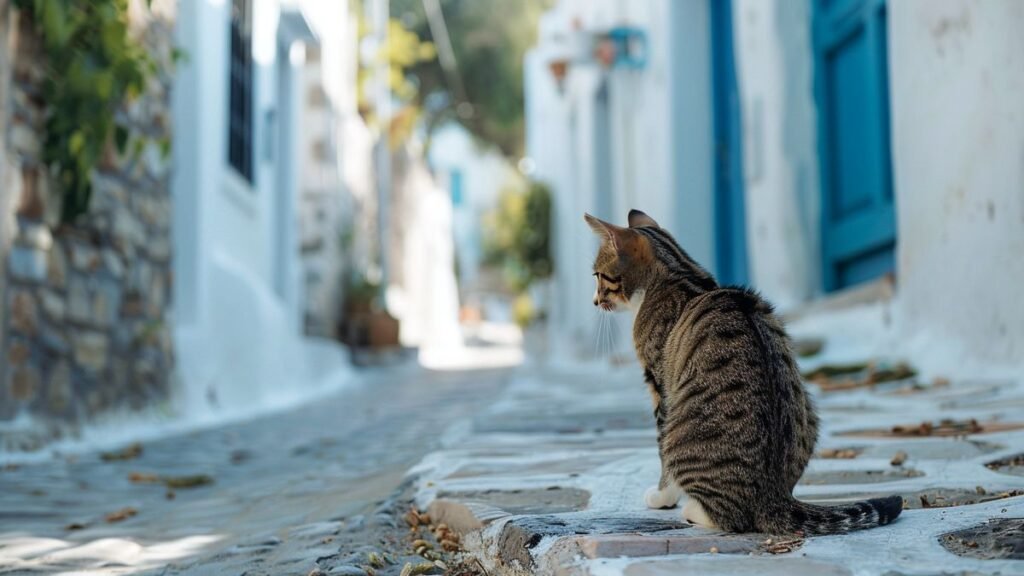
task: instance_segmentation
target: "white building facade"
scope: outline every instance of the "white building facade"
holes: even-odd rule
[[[355,26],[345,1],[188,0],[180,3],[177,24],[178,44],[189,57],[179,66],[174,95],[174,318],[180,377],[188,408],[244,408],[301,396],[339,361],[336,351],[304,339],[305,291],[299,226],[301,192],[323,183],[317,193],[341,195],[339,142],[332,137],[345,125],[345,112],[354,112],[354,90]],[[314,139],[327,147],[314,174],[304,162]],[[310,114],[318,114],[327,126],[310,135],[305,131]],[[322,101],[310,104],[308,74],[313,72]],[[306,53],[316,53],[316,58],[307,63]]]
[[[594,338],[598,317],[591,304],[593,284],[590,271],[597,241],[582,220],[585,211],[614,222],[623,222],[630,208],[641,208],[673,232],[696,259],[707,263],[714,255],[711,199],[707,191],[712,187],[710,106],[709,11],[707,2],[658,0],[640,2],[564,0],[542,18],[537,47],[528,54],[525,65],[527,104],[527,154],[534,165],[533,177],[549,184],[553,191],[555,277],[550,320],[554,343],[565,343],[569,354],[588,356],[602,347]],[[603,66],[586,52],[594,36],[627,27],[640,30],[647,42],[639,65]],[[569,60],[566,74],[560,87],[551,70],[552,61]],[[628,349],[629,337],[623,322],[617,340],[621,349]]]
[[[505,187],[513,186],[520,180],[513,167],[496,149],[489,149],[474,140],[471,134],[458,124],[452,123],[439,128],[432,138],[427,160],[439,184],[447,189],[452,202],[453,223],[460,290],[464,293],[476,290],[481,280],[480,276],[484,255],[484,233],[482,223],[487,212],[495,208],[500,194]]]
[[[630,207],[642,208],[673,232],[691,255],[729,282],[751,283],[784,310],[886,278],[894,279],[895,295],[887,304],[894,335],[919,349],[942,348],[951,366],[966,358],[996,363],[1018,363],[1024,352],[1024,307],[1016,302],[1016,287],[1024,281],[1024,107],[1020,106],[1024,74],[1024,4],[1010,0],[974,3],[963,0],[866,0],[598,1],[562,0],[541,22],[538,45],[527,59],[528,154],[555,190],[557,286],[553,325],[569,340],[585,338],[594,325],[589,268],[595,242],[580,220],[585,210],[620,223]],[[644,66],[600,67],[582,33],[605,33],[618,27],[637,28],[646,35],[647,52]],[[562,89],[558,90],[552,63],[568,63]]]

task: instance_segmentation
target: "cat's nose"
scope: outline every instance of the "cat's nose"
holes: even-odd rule
[[[600,302],[600,301],[597,295],[595,295],[593,299],[593,303],[595,306],[599,306]]]

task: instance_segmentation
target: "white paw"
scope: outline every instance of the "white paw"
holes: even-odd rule
[[[674,507],[678,502],[681,496],[681,491],[677,490],[672,487],[667,487],[663,491],[656,486],[651,486],[645,493],[644,499],[648,508],[656,509],[669,508]]]

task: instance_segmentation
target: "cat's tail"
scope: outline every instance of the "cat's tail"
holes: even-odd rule
[[[806,503],[790,497],[788,504],[788,526],[779,526],[786,532],[800,532],[808,536],[817,535],[838,534],[890,524],[900,515],[903,505],[902,497],[894,495],[882,498],[876,498],[844,505],[832,506],[823,506]]]

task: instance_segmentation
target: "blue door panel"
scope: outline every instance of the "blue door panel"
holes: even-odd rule
[[[813,20],[815,67],[815,94],[818,106],[819,167],[822,192],[821,234],[824,288],[830,291],[868,280],[893,270],[896,229],[892,185],[889,125],[886,18],[885,0],[815,0]]]
[[[858,258],[846,261],[839,266],[837,272],[838,281],[840,285],[849,286],[872,280],[891,270],[894,265],[894,254],[892,250],[887,248],[881,248],[874,251],[862,253]]]
[[[832,218],[862,210],[871,204],[871,175],[874,168],[872,154],[865,153],[877,139],[872,122],[863,121],[871,112],[871,98],[870,89],[863,79],[868,68],[867,63],[871,55],[863,31],[858,31],[828,55],[825,70],[828,94],[840,94],[841,98],[829,98],[825,113],[830,127],[828,144],[831,155],[832,172],[830,178]]]

